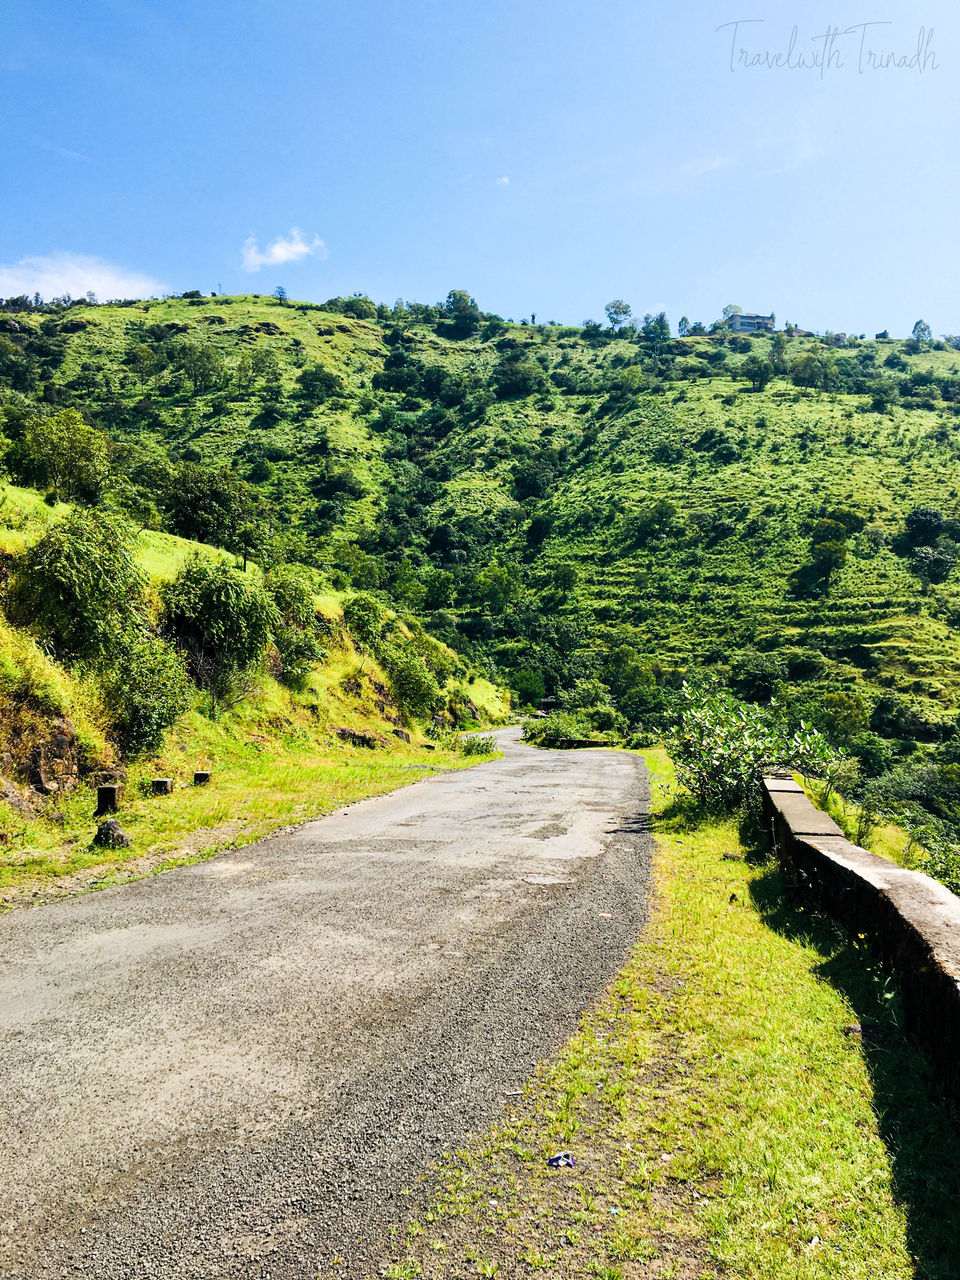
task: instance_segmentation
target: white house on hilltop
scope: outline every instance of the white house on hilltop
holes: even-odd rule
[[[729,328],[736,333],[772,332],[774,328],[775,318],[774,314],[764,315],[753,313],[733,313],[728,320]]]

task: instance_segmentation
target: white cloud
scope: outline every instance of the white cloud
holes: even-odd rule
[[[510,180],[509,176],[503,176],[496,179],[496,185],[501,186],[506,186],[510,184]]]
[[[722,172],[737,163],[732,155],[714,155],[687,161],[669,168],[654,176],[649,183],[649,188],[658,193],[677,191],[691,188],[704,179]]]
[[[245,270],[252,272],[259,271],[263,266],[280,265],[298,261],[309,256],[317,256],[323,260],[326,256],[326,248],[324,242],[315,236],[312,241],[307,242],[299,228],[293,227],[287,237],[280,236],[261,250],[256,237],[252,235],[247,238],[242,248],[242,264]]]
[[[0,264],[0,297],[40,294],[45,300],[68,293],[74,297],[81,297],[88,292],[93,291],[101,301],[114,298],[145,298],[166,292],[165,286],[151,277],[134,272],[94,256],[68,252],[57,252],[52,254],[27,256],[12,264]]]

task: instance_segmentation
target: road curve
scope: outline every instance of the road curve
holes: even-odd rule
[[[504,759],[430,779],[348,808],[252,847],[134,883],[0,916],[0,1279],[167,1280],[313,1280],[334,1254],[353,1260],[350,1276],[361,1274],[368,1242],[402,1212],[392,1201],[441,1152],[497,1117],[504,1099],[575,1027],[582,1005],[596,996],[619,967],[645,919],[649,858],[646,776],[639,757],[607,750],[544,752],[525,747],[510,728],[498,733]]]

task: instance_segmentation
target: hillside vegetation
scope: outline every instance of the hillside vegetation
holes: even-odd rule
[[[46,504],[37,493],[5,484],[0,490],[0,564],[4,568],[6,618],[0,617],[0,843],[0,903],[77,889],[207,855],[226,845],[245,844],[278,827],[472,760],[489,746],[460,739],[455,729],[501,719],[506,709],[496,689],[446,646],[429,638],[414,618],[403,619],[362,594],[320,590],[320,579],[291,566],[238,573],[230,553],[153,530],[135,531],[107,511]],[[191,633],[175,629],[171,602],[181,598],[185,583],[203,584],[197,565],[214,567],[216,584],[274,608],[270,632],[246,655],[210,647],[199,665]],[[120,817],[130,844],[93,847],[93,786],[118,780],[124,785]],[[174,799],[152,797],[150,780],[160,775],[174,781]],[[98,533],[118,535],[106,565],[100,563]],[[212,770],[210,787],[193,787],[193,774]],[[125,585],[120,599],[103,585],[109,576]],[[90,569],[89,585],[77,567]]]
[[[776,701],[788,722],[810,721],[858,763],[859,783],[885,779],[870,803],[918,807],[951,835],[960,816],[960,758],[953,744],[960,694],[960,575],[954,570],[960,541],[960,354],[953,339],[935,342],[922,324],[910,340],[735,334],[721,323],[673,337],[663,315],[632,324],[614,307],[608,325],[515,324],[481,313],[469,295],[454,290],[443,305],[376,307],[368,298],[333,299],[322,307],[272,297],[190,297],[125,304],[32,306],[12,299],[0,318],[6,465],[13,479],[60,497],[118,508],[144,528],[219,546],[264,568],[294,561],[318,573],[327,590],[367,594],[417,618],[488,677],[509,684],[521,705],[554,695],[582,730],[648,742],[661,731],[680,683],[716,679],[750,702]],[[89,440],[52,468],[51,425],[75,410],[93,430]]]

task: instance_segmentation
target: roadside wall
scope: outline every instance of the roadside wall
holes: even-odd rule
[[[815,807],[792,779],[770,777],[762,781],[765,820],[789,885],[805,902],[834,916],[849,932],[867,937],[900,985],[908,1029],[924,1047],[945,1092],[960,1102],[960,899],[930,877],[900,867],[847,841],[831,817]]]

